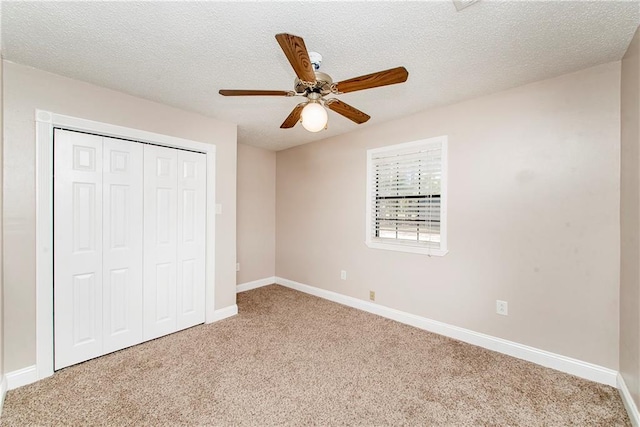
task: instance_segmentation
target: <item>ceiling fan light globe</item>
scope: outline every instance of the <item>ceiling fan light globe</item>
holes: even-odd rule
[[[309,102],[303,109],[301,113],[301,121],[302,125],[307,131],[314,132],[318,132],[326,128],[328,117],[326,110],[323,106],[318,103],[314,102]]]

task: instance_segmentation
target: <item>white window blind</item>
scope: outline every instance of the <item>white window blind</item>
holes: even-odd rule
[[[370,247],[438,255],[446,254],[446,136],[408,143],[368,150],[367,243]]]

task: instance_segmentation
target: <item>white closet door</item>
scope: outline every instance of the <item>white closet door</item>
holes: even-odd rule
[[[71,131],[55,130],[54,139],[54,300],[55,370],[204,322],[205,310],[206,155]]]
[[[55,349],[55,370],[101,355],[103,342],[102,255],[102,137],[56,129],[54,139],[54,311]]]
[[[153,145],[144,145],[144,209],[145,213],[144,230],[144,321],[143,326],[144,340],[152,339],[175,331],[177,327],[176,318],[176,276],[177,240],[177,150]]]
[[[103,137],[103,199],[104,203],[103,218],[103,296],[104,344],[103,353],[109,353],[142,342],[143,338],[143,229],[143,144]]]
[[[177,330],[183,329],[205,322],[205,226],[206,174],[206,155],[180,150],[178,154],[178,198],[177,261]]]

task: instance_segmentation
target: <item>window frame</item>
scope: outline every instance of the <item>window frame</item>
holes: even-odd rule
[[[410,142],[391,145],[367,150],[366,207],[366,236],[365,243],[369,248],[421,254],[432,256],[443,256],[448,253],[447,238],[447,174],[448,156],[447,152],[448,136],[444,135]],[[440,146],[441,152],[440,210],[440,242],[439,247],[432,247],[427,245],[414,243],[410,241],[395,242],[391,241],[380,241],[378,237],[373,236],[373,188],[375,180],[373,162],[374,154],[389,152],[408,152],[434,146]]]

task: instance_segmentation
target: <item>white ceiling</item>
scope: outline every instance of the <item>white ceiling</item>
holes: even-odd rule
[[[320,2],[312,1],[262,2],[2,2],[2,51],[7,59],[238,124],[238,142],[278,150],[354,130],[357,126],[369,126],[441,105],[608,62],[621,59],[640,20],[639,2],[584,1],[496,2],[483,0],[458,13],[451,1],[413,2]],[[278,127],[301,98],[259,97],[230,98],[218,95],[218,89],[257,89],[292,90],[295,75],[273,36],[283,31],[304,37],[308,49],[320,52],[324,58],[321,70],[337,81],[402,65],[410,72],[407,83],[341,95],[340,99],[371,115],[369,123],[358,125],[330,111],[328,130],[313,135],[299,126],[285,131]]]

